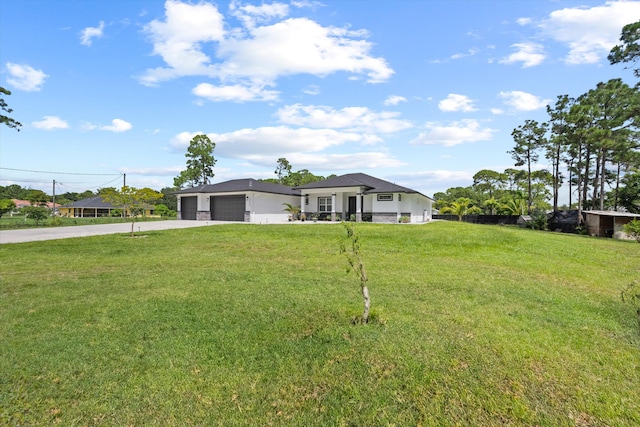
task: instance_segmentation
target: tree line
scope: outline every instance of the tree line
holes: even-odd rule
[[[598,84],[586,93],[574,98],[566,94],[558,96],[554,105],[547,105],[548,120],[542,123],[529,119],[512,131],[515,146],[508,152],[519,169],[508,169],[503,172],[484,170],[475,173],[473,186],[449,188],[445,193],[435,193],[436,206],[447,211],[467,209],[468,213],[498,213],[521,214],[536,211],[559,210],[559,194],[561,186],[566,183],[569,188],[569,207],[576,207],[580,213],[583,209],[612,209],[640,213],[640,82],[632,87],[623,82],[619,77]],[[623,63],[637,64],[640,59],[640,21],[624,27],[620,38],[621,44],[614,47],[607,58],[612,64]],[[549,170],[535,170],[541,155],[549,162]],[[640,67],[633,72],[640,79]]]

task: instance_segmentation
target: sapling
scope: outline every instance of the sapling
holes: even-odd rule
[[[362,262],[360,246],[360,236],[355,230],[352,224],[343,221],[343,225],[346,231],[346,237],[341,240],[340,245],[340,252],[345,254],[349,265],[347,269],[347,273],[354,272],[359,279],[362,294],[364,302],[364,309],[362,317],[362,323],[366,324],[368,322],[370,307],[370,299],[368,287],[367,285],[368,279],[363,262]]]
[[[621,291],[621,298],[623,302],[632,305],[632,307],[636,309],[639,331],[640,333],[640,288],[636,287],[636,283],[630,283],[626,288]]]

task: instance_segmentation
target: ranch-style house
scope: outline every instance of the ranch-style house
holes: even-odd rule
[[[300,218],[306,220],[322,220],[337,221],[344,220],[365,221],[377,223],[393,223],[400,222],[421,223],[430,221],[432,217],[432,205],[434,200],[414,190],[362,173],[354,173],[339,176],[293,188],[277,184],[249,179],[238,179],[186,189],[175,192],[178,199],[178,218],[184,220],[239,221],[253,223],[282,223],[292,220],[290,213],[284,211],[286,203],[300,208]]]

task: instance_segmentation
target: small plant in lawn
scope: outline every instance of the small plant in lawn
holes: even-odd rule
[[[636,219],[635,219],[630,222],[624,225],[623,227],[623,231],[627,234],[634,238],[634,239],[640,243],[640,220]]]
[[[362,323],[365,324],[369,322],[370,298],[367,284],[368,280],[364,265],[362,261],[360,249],[360,236],[356,232],[353,225],[345,222],[342,223],[346,231],[346,237],[343,238],[340,243],[340,252],[346,255],[349,266],[347,269],[347,273],[353,272],[358,276],[364,303],[364,309],[362,317]]]
[[[640,333],[640,287],[637,287],[637,283],[631,283],[625,288],[621,292],[621,297],[622,301],[628,304],[632,305],[632,307],[636,309],[636,312],[638,320],[638,327]]]

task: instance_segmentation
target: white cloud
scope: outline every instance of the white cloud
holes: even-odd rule
[[[257,27],[250,32],[250,37],[242,38],[229,38],[222,43],[217,54],[226,61],[220,65],[220,74],[221,78],[236,77],[245,77],[261,81],[265,80],[272,81],[281,76],[297,74],[308,74],[324,76],[341,70],[355,75],[366,74],[370,83],[377,83],[385,81],[394,73],[383,58],[374,58],[369,53],[373,45],[363,39],[367,34],[363,31],[355,31],[334,27],[324,27],[313,21],[306,18],[290,18],[272,25]]]
[[[405,97],[396,95],[391,95],[384,101],[384,105],[387,106],[393,106],[397,105],[401,102],[407,102],[407,100]]]
[[[195,87],[192,91],[195,95],[202,97],[211,101],[231,101],[235,102],[258,101],[273,101],[278,99],[279,92],[265,89],[264,87],[259,86],[241,85],[239,84],[223,86],[217,86],[207,83],[201,83]]]
[[[248,153],[257,154],[271,154],[281,152],[318,152],[330,147],[341,145],[347,143],[371,144],[380,141],[379,137],[350,132],[342,132],[331,129],[318,129],[300,128],[294,129],[283,126],[265,127],[253,129],[245,129],[223,134],[214,134],[209,136],[220,146],[220,152],[230,157],[247,158]]]
[[[204,133],[199,131],[197,132],[185,132],[180,133],[176,135],[171,139],[170,144],[174,149],[182,150],[188,148],[191,140],[198,135],[203,135]]]
[[[425,126],[427,130],[426,132],[421,132],[418,137],[411,141],[411,144],[418,145],[431,145],[440,144],[448,147],[464,143],[468,143],[480,141],[490,140],[495,130],[488,128],[481,128],[480,123],[476,120],[472,119],[468,119],[444,125],[434,122],[427,122]]]
[[[476,111],[476,108],[474,108],[473,101],[465,95],[455,94],[449,94],[446,98],[440,101],[438,105],[439,109],[444,112],[458,112],[456,111],[469,112]]]
[[[305,90],[304,88],[303,93],[310,95],[319,95],[321,92],[320,87],[316,85],[309,85]]]
[[[149,69],[141,78],[142,84],[153,85],[163,81],[183,76],[198,75],[208,75],[212,73],[211,59],[202,51],[202,43],[221,41],[225,35],[223,17],[215,6],[209,3],[201,3],[193,5],[173,0],[167,0],[165,4],[165,21],[153,20],[143,28],[149,34],[154,46],[153,53],[160,56],[169,67],[163,68]]]
[[[532,21],[532,19],[527,17],[521,17],[523,18],[518,18],[516,21],[518,25],[524,26],[530,24]]]
[[[153,85],[165,80],[186,76],[203,76],[219,80],[219,84],[209,88],[234,88],[237,93],[237,86],[245,86],[253,93],[274,85],[278,78],[289,75],[308,74],[323,76],[340,71],[349,73],[353,76],[365,75],[371,84],[386,81],[394,72],[383,58],[375,57],[370,54],[373,44],[365,40],[368,32],[334,27],[324,27],[310,19],[302,18],[284,19],[290,8],[285,4],[277,3],[254,6],[232,2],[231,13],[239,17],[244,26],[238,29],[226,25],[216,6],[203,2],[195,5],[169,0],[165,4],[165,20],[154,20],[144,27],[154,45],[154,53],[162,57],[167,66],[146,70],[139,80],[144,84]],[[227,100],[226,96],[212,96],[212,100]],[[269,100],[269,97],[255,97],[254,100]],[[270,25],[264,22],[274,20],[278,21]]]
[[[100,127],[101,130],[109,131],[113,132],[118,133],[124,132],[129,130],[133,127],[130,123],[125,121],[117,118],[112,120],[112,124],[110,125]]]
[[[399,113],[395,112],[375,112],[365,107],[347,107],[337,110],[327,106],[319,106],[295,104],[280,108],[276,114],[280,122],[285,124],[317,128],[344,129],[350,131],[374,133],[391,133],[412,127],[411,123],[405,120],[398,119]]]
[[[400,167],[407,164],[384,152],[356,152],[358,153],[338,154],[328,154],[316,153],[312,154],[298,153],[289,153],[285,156],[291,163],[296,165],[296,167],[318,170],[337,170],[370,169],[389,167]],[[263,166],[270,166],[274,164],[277,158],[273,155],[251,155],[244,158],[252,163]]]
[[[185,168],[182,166],[173,166],[175,167],[153,168],[120,168],[119,171],[120,172],[133,175],[154,176],[175,176],[181,172]]]
[[[211,133],[206,135],[216,143],[216,152],[225,157],[246,159],[250,156],[273,155],[284,153],[316,153],[330,147],[338,146],[347,143],[356,143],[364,145],[378,143],[382,140],[374,135],[351,132],[342,132],[331,129],[292,128],[284,126],[249,128],[221,134]],[[187,148],[191,139],[199,133],[192,133],[184,132],[175,136],[171,142],[173,148],[181,151]]]
[[[105,24],[101,20],[98,27],[88,27],[82,30],[80,39],[81,44],[87,46],[91,46],[93,39],[102,37]]]
[[[499,96],[507,106],[508,105],[518,111],[531,111],[542,108],[545,108],[550,101],[549,99],[544,99],[529,93],[521,91],[510,91],[506,92],[500,92]]]
[[[499,61],[500,63],[509,64],[520,62],[522,63],[522,67],[525,68],[536,66],[542,63],[546,57],[543,46],[537,43],[530,42],[526,43],[517,43],[510,46],[518,50],[517,51]]]
[[[232,1],[230,5],[231,13],[243,22],[244,26],[248,28],[253,28],[257,25],[255,24],[268,22],[275,18],[283,18],[287,16],[289,12],[289,5],[282,3],[275,2],[270,4],[262,4],[258,6],[252,5],[240,5],[240,3],[236,1]]]
[[[428,182],[441,182],[446,183],[466,181],[473,181],[473,176],[475,173],[467,171],[435,170],[431,170],[427,171],[423,171],[401,174],[397,174],[388,178],[399,182],[403,182],[406,184],[400,184],[413,188],[421,183]]]
[[[44,116],[44,120],[31,123],[36,128],[44,130],[65,129],[69,127],[68,123],[56,116]]]
[[[473,56],[480,52],[480,50],[476,48],[472,48],[467,51],[468,52],[462,53],[458,53],[454,54],[449,58],[454,60],[461,59],[467,57]]]
[[[39,91],[44,83],[44,80],[49,76],[40,70],[37,70],[30,66],[25,64],[17,64],[8,62],[6,65],[7,70],[11,77],[6,79],[6,82],[18,89],[26,91]]]
[[[589,8],[585,7],[567,8],[554,11],[539,25],[544,34],[559,42],[567,44],[570,49],[565,61],[570,64],[582,64],[595,63],[606,56],[610,50],[618,41],[621,28],[628,23],[636,21],[640,15],[640,1],[607,1],[602,5]]]

